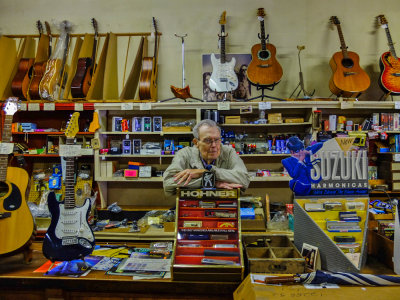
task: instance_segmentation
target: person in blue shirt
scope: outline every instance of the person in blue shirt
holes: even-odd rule
[[[300,196],[308,195],[311,190],[311,183],[318,183],[322,178],[315,180],[311,178],[311,171],[313,168],[313,164],[317,163],[320,160],[311,161],[310,156],[320,150],[323,144],[322,142],[316,143],[314,145],[310,146],[305,149],[304,144],[297,136],[293,136],[288,139],[286,146],[290,150],[291,156],[282,160],[283,165],[289,174],[292,178],[289,183],[291,189],[295,195]]]

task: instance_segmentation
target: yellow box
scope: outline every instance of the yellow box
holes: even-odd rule
[[[163,126],[162,128],[163,132],[191,132],[192,130],[193,129],[189,126],[173,126],[167,127]]]
[[[225,119],[225,124],[240,124],[241,122],[241,117],[239,116],[226,116]]]
[[[268,123],[277,124],[283,123],[282,122],[282,117],[281,113],[270,113],[272,114],[268,114]]]
[[[284,121],[284,123],[304,123],[304,118],[286,118]]]

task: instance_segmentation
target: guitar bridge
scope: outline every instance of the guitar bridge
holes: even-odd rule
[[[78,238],[76,237],[63,237],[62,240],[62,246],[65,246],[78,244]]]
[[[256,65],[261,68],[267,68],[272,66],[269,64],[258,64],[260,65]]]
[[[391,73],[391,75],[396,77],[400,77],[400,73]]]
[[[0,219],[5,219],[6,218],[11,217],[11,212],[3,212],[5,213],[0,213]]]
[[[347,76],[355,75],[358,73],[356,72],[344,72],[344,76],[346,77]]]

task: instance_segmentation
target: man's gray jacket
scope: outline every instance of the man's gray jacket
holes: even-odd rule
[[[242,190],[247,189],[250,181],[246,166],[233,148],[225,145],[221,145],[221,151],[220,156],[216,159],[215,163],[212,167],[211,171],[215,172],[217,181],[241,184],[243,186]],[[170,196],[176,193],[176,189],[178,186],[174,181],[174,175],[183,170],[188,169],[203,169],[205,168],[200,157],[200,153],[197,147],[193,146],[194,147],[186,147],[178,151],[169,167],[166,170],[163,175],[163,183],[164,191],[167,196]],[[201,188],[201,184],[202,178],[192,179],[186,187],[191,188]]]

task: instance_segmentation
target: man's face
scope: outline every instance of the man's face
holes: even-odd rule
[[[199,130],[199,140],[194,139],[194,143],[199,150],[202,158],[208,163],[210,163],[219,157],[221,149],[221,138],[219,130],[215,127],[203,126]]]

